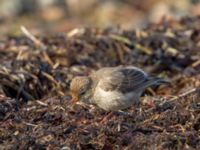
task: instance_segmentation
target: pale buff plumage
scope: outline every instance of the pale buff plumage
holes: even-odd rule
[[[160,78],[154,77],[149,75],[140,69],[136,67],[124,67],[121,66],[117,67],[107,67],[100,69],[89,76],[83,76],[75,77],[72,81],[70,85],[70,90],[74,101],[81,100],[85,102],[94,104],[107,111],[112,110],[112,111],[124,109],[129,107],[139,102],[141,95],[146,88],[153,85],[165,83],[166,81]]]

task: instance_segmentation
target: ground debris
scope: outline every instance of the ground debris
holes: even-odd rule
[[[200,149],[200,139],[199,135],[200,129],[200,94],[199,90],[200,84],[200,62],[199,64],[200,53],[199,49],[200,21],[199,17],[185,18],[178,21],[165,21],[158,24],[153,24],[145,29],[134,31],[125,31],[118,29],[102,29],[88,28],[76,29],[68,33],[53,35],[33,37],[26,28],[22,30],[26,33],[26,36],[15,37],[10,36],[4,41],[0,41],[0,149],[113,149]],[[142,68],[148,72],[167,79],[172,82],[169,86],[153,87],[145,91],[143,101],[140,105],[126,110],[129,115],[113,114],[107,122],[101,122],[108,113],[96,108],[86,105],[78,104],[72,105],[69,94],[69,84],[72,78],[76,75],[86,75],[99,68],[106,66],[115,66],[118,65],[134,65]],[[160,95],[157,99],[156,95]]]

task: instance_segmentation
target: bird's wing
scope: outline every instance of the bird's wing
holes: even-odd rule
[[[104,75],[99,82],[99,86],[106,91],[118,90],[124,93],[129,92],[134,90],[143,89],[157,82],[157,80],[160,80],[160,78],[156,78],[148,76],[147,73],[146,73],[140,69],[135,67],[120,67],[116,69],[115,69],[107,74]]]

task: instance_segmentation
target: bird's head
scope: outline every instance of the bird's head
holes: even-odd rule
[[[89,98],[91,86],[91,79],[89,77],[85,76],[80,76],[73,78],[70,85],[70,92],[72,96],[72,100],[74,103],[80,100],[84,100]]]

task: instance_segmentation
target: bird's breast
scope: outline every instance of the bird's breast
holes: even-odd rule
[[[105,110],[120,110],[128,107],[132,105],[134,101],[138,101],[139,99],[139,98],[136,93],[132,92],[124,94],[118,91],[106,91],[100,88],[97,88],[94,93],[94,100],[96,104],[100,107]]]

